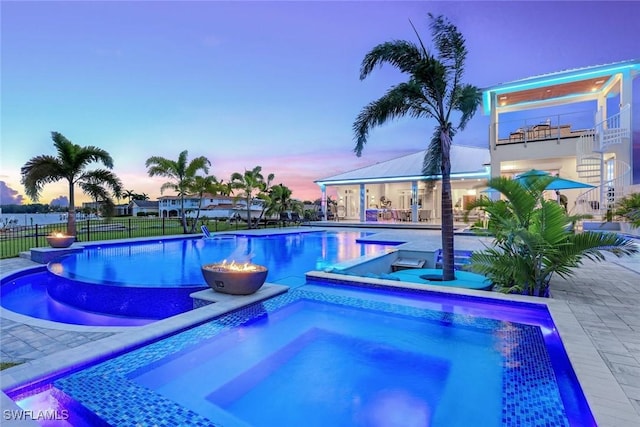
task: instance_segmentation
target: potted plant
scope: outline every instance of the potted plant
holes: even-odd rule
[[[474,252],[471,258],[471,269],[488,277],[494,284],[494,288],[504,292],[546,297],[549,296],[549,283],[554,273],[562,277],[569,277],[585,258],[596,261],[604,260],[603,250],[619,256],[635,253],[637,249],[631,241],[613,233],[597,232],[574,233],[570,225],[583,217],[567,214],[556,201],[545,200],[543,195],[546,188],[557,177],[547,176],[532,177],[525,186],[517,181],[500,177],[489,180],[488,186],[501,193],[504,198],[500,200],[492,200],[485,197],[478,199],[467,207],[468,211],[477,207],[488,214],[487,231],[494,236],[493,246]]]

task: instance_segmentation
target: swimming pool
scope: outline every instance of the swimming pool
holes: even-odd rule
[[[503,302],[476,297],[439,294],[435,292],[345,287],[340,284],[316,281],[261,303],[255,304],[121,355],[18,388],[6,392],[21,408],[63,414],[69,425],[86,425],[293,426],[435,426],[564,425],[587,426],[595,424],[547,309],[543,305]]]
[[[2,307],[14,312],[42,319],[75,324],[116,326],[139,325],[187,311],[194,308],[190,293],[207,288],[200,269],[201,265],[224,260],[242,262],[249,261],[269,267],[267,282],[298,286],[304,283],[306,271],[322,270],[335,264],[363,256],[383,253],[393,247],[394,243],[365,243],[358,240],[372,233],[343,231],[339,232],[312,231],[254,236],[238,234],[226,234],[214,239],[191,238],[167,239],[125,243],[110,243],[86,246],[83,251],[49,264],[48,272],[41,269],[28,273],[15,274],[3,279],[0,285]]]

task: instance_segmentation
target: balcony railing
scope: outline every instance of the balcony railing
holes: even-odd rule
[[[561,114],[540,116],[514,120],[501,120],[497,125],[492,134],[497,136],[495,141],[492,142],[494,150],[497,145],[518,144],[526,144],[533,141],[552,140],[556,140],[558,144],[562,139],[567,138],[579,137],[593,127],[593,112],[589,111],[578,111]]]

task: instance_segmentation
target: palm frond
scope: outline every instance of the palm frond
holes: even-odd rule
[[[425,94],[425,98],[433,100],[438,102],[433,102],[435,113],[435,117],[440,121],[446,120],[441,100],[444,100],[449,83],[447,79],[447,69],[440,61],[435,58],[428,56],[418,64],[412,76],[416,81],[420,83]]]
[[[174,161],[162,157],[156,156],[152,156],[146,160],[145,165],[148,169],[148,175],[151,177],[157,176],[176,179],[178,178],[178,164]]]
[[[451,67],[462,72],[462,67],[466,58],[467,52],[464,38],[455,25],[454,25],[442,15],[435,17],[433,14],[429,13],[431,20],[430,26],[432,33],[434,43],[440,58],[447,60],[451,65]]]
[[[211,163],[208,158],[203,156],[199,156],[199,157],[192,159],[189,163],[185,170],[185,176],[190,177],[194,177],[200,170],[206,175],[209,171],[209,167]]]
[[[21,169],[21,182],[25,188],[25,192],[32,200],[37,201],[42,190],[46,184],[53,183],[66,178],[65,171],[60,161],[55,157],[47,155],[42,155],[31,158]]]
[[[105,169],[96,169],[82,174],[78,180],[79,184],[86,182],[91,182],[96,183],[103,187],[110,189],[115,197],[120,197],[123,190],[123,184],[119,177],[109,170]]]
[[[171,190],[178,192],[180,191],[180,188],[173,182],[166,182],[162,184],[160,190],[162,195],[163,192],[168,189]]]
[[[435,177],[440,174],[442,161],[442,146],[440,136],[440,129],[438,126],[433,133],[423,160],[422,172],[423,176],[431,177]]]
[[[424,99],[419,86],[414,82],[405,82],[397,85],[388,90],[386,94],[377,100],[370,103],[360,112],[353,125],[354,137],[356,141],[356,145],[354,150],[357,156],[360,156],[367,140],[370,129],[380,125],[392,119],[406,115],[409,111],[414,110],[414,114],[424,114],[429,112],[422,109],[421,104]]]
[[[410,42],[402,40],[395,40],[397,41],[386,42],[376,46],[366,54],[361,64],[360,71],[360,80],[364,80],[373,70],[376,66],[380,66],[387,62],[402,72],[408,73],[412,73],[415,67],[422,58],[421,50],[414,44]]]
[[[187,167],[188,151],[189,150],[183,150],[183,151],[179,153],[178,159],[176,163],[175,161],[176,167],[176,171],[177,175],[181,178],[185,176],[185,172]]]
[[[73,166],[77,169],[82,169],[92,163],[102,163],[108,168],[113,168],[113,159],[107,151],[95,146],[77,147],[77,151],[75,149]]]
[[[454,107],[454,109],[462,113],[458,127],[458,129],[463,130],[469,121],[475,114],[478,109],[478,105],[480,105],[482,101],[482,91],[474,85],[467,84],[459,88],[459,89],[456,93]]]

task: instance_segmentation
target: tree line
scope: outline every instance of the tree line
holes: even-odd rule
[[[145,161],[149,177],[159,176],[168,180],[160,186],[160,191],[173,190],[180,198],[180,215],[184,233],[194,232],[202,205],[202,199],[205,194],[213,196],[222,195],[231,196],[246,203],[247,219],[250,229],[254,226],[251,215],[251,207],[258,199],[262,208],[258,221],[266,215],[279,214],[287,210],[293,210],[302,213],[302,202],[292,199],[292,191],[283,184],[272,184],[276,176],[272,173],[264,176],[261,166],[257,166],[250,170],[233,173],[228,181],[219,180],[213,175],[209,175],[210,162],[204,155],[188,160],[188,150],[183,150],[175,160],[153,155]],[[67,234],[76,235],[75,204],[75,191],[76,185],[94,200],[109,216],[115,209],[113,198],[135,200],[149,200],[148,194],[136,194],[133,190],[125,190],[121,181],[111,170],[113,166],[113,159],[107,151],[95,146],[82,146],[75,144],[58,132],[52,132],[51,136],[58,155],[41,155],[31,158],[21,169],[21,182],[24,186],[26,194],[33,200],[37,202],[43,188],[47,184],[59,181],[67,181],[69,190],[69,202],[67,222]],[[199,196],[200,200],[196,218],[188,230],[186,220],[185,197]],[[93,163],[101,163],[104,168],[88,169]],[[27,209],[27,206],[47,206],[49,205],[26,205],[19,209]],[[12,213],[27,213],[27,211],[17,211]]]
[[[67,212],[67,207],[58,206],[38,203],[33,204],[20,205],[14,204],[10,204],[0,205],[1,213],[8,214],[26,214],[40,213],[63,212]]]

